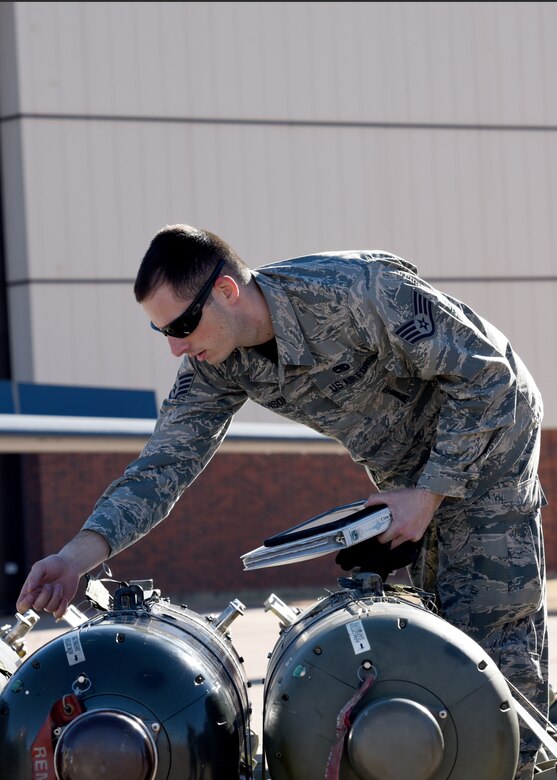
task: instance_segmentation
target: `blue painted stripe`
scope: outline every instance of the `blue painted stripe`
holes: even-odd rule
[[[158,410],[155,392],[151,390],[144,390],[23,383],[15,383],[8,380],[0,380],[0,413],[7,414],[16,413],[32,415],[52,415],[56,416],[152,419],[157,418]]]

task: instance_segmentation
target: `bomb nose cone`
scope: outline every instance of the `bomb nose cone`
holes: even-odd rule
[[[93,710],[82,714],[70,723],[63,732],[57,744],[54,760],[57,778],[61,780],[140,780],[154,780],[157,766],[157,756],[155,744],[142,722],[132,716],[120,712]]]

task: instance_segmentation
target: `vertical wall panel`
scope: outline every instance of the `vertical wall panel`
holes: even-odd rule
[[[551,80],[557,69],[557,56],[550,33],[557,23],[557,9],[553,3],[339,3],[239,3],[217,2],[175,3],[27,3],[16,3],[22,86],[22,110],[162,116],[293,118],[306,120],[537,124],[556,123],[557,107],[552,99]]]
[[[14,3],[3,1],[0,5],[0,118],[16,114],[19,108],[19,86],[17,76],[17,50],[15,12]]]
[[[2,45],[0,94],[4,214],[11,307],[18,328],[12,327],[12,347],[20,380],[155,386],[160,397],[166,393],[176,366],[163,343],[150,337],[131,290],[137,266],[154,233],[165,224],[184,221],[208,227],[227,238],[252,266],[292,255],[343,248],[382,248],[408,257],[441,287],[468,279],[461,292],[485,297],[485,314],[518,332],[534,372],[549,389],[557,359],[544,345],[549,329],[542,315],[557,281],[556,191],[557,171],[557,53],[552,33],[557,27],[557,6],[552,3],[324,3],[245,2],[43,3],[2,4],[3,20],[13,13],[16,48]],[[70,321],[91,334],[86,350],[81,339],[62,330]],[[557,425],[557,404],[548,398],[546,421]]]

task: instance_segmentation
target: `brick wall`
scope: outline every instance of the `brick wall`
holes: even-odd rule
[[[334,585],[341,571],[330,555],[311,562],[252,572],[243,571],[240,555],[260,545],[265,537],[337,505],[366,497],[371,487],[363,469],[356,466],[345,455],[236,454],[218,453],[201,476],[184,495],[167,518],[144,539],[110,561],[114,577],[125,579],[152,577],[165,595],[180,594],[181,599],[194,592],[237,592]],[[25,491],[25,530],[29,563],[46,554],[56,551],[80,528],[103,489],[122,472],[130,459],[128,455],[70,454],[49,454],[23,456]]]
[[[302,588],[314,589],[317,595],[323,587],[334,586],[341,572],[330,555],[312,561],[249,572],[243,571],[239,555],[260,545],[265,537],[337,505],[365,497],[371,490],[364,469],[353,464],[348,456],[335,454],[235,454],[217,453],[205,471],[176,505],[168,518],[142,540],[113,559],[110,564],[115,577],[125,580],[152,577],[164,594],[188,601],[188,594],[256,592]],[[22,455],[24,492],[24,517],[28,564],[48,553],[56,551],[80,528],[103,489],[120,474],[131,458],[125,454],[48,454]],[[544,512],[548,572],[557,576],[557,444],[557,431],[545,431],[543,436],[540,476],[550,503]]]

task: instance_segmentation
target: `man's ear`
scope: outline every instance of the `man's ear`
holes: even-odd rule
[[[227,302],[234,304],[240,295],[240,290],[239,286],[234,278],[228,275],[222,275],[216,280],[215,285],[216,290],[223,295]]]

